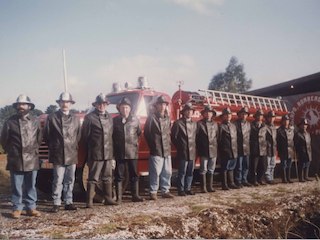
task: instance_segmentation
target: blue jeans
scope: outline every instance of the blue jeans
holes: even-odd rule
[[[268,181],[272,181],[274,180],[274,176],[275,160],[275,156],[271,157],[267,156],[267,168],[265,174],[266,180]]]
[[[283,169],[286,169],[291,168],[292,161],[290,157],[289,159],[281,159],[281,165]]]
[[[183,191],[190,191],[191,189],[192,182],[193,178],[194,165],[194,161],[192,160],[179,160],[178,179],[178,191],[182,192]]]
[[[248,182],[247,178],[249,170],[249,156],[239,156],[237,160],[236,172],[235,177],[237,183],[239,184],[243,183],[247,183]]]
[[[223,171],[231,171],[235,169],[237,163],[237,159],[231,159],[229,160],[222,160],[221,162],[221,166]]]
[[[20,211],[24,209],[24,205],[26,210],[31,210],[36,209],[37,193],[35,185],[36,181],[37,173],[37,171],[20,172],[14,171],[10,171],[11,184],[12,194],[12,198],[13,210],[20,210]]]
[[[200,160],[200,174],[201,174],[205,175],[208,171],[209,173],[210,174],[214,174],[215,169],[216,165],[216,159],[218,158],[214,157],[216,158],[201,157]]]
[[[63,190],[63,198],[64,202],[66,205],[74,203],[73,202],[73,190],[75,178],[75,175],[76,165],[74,164],[70,165],[54,165],[53,172],[54,177],[53,179],[52,192],[52,196],[54,205],[61,205],[61,194]]]
[[[171,185],[172,167],[171,156],[165,157],[165,158],[158,156],[154,156],[150,155],[149,162],[149,177],[150,189],[150,193],[157,193],[160,184],[161,193],[165,193],[169,192]]]

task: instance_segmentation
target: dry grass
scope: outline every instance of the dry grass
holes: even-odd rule
[[[6,159],[6,155],[2,154],[0,154],[0,189],[0,193],[4,194],[6,193],[10,193],[10,176],[9,171],[6,170],[6,163],[7,163]]]

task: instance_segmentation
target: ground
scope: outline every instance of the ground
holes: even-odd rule
[[[105,206],[100,203],[96,203],[93,209],[86,209],[84,203],[76,202],[79,210],[75,212],[68,212],[63,210],[54,214],[49,212],[52,202],[47,200],[43,194],[39,194],[38,210],[42,211],[42,216],[38,218],[27,217],[23,215],[19,220],[10,219],[11,206],[10,199],[8,173],[3,170],[4,162],[0,160],[0,180],[1,184],[0,211],[0,238],[103,238],[320,238],[320,183],[316,180],[304,183],[282,184],[245,188],[237,190],[223,191],[218,188],[216,192],[203,194],[199,193],[199,188],[195,187],[196,195],[171,199],[163,199],[159,198],[157,202],[148,200],[141,203],[131,203],[128,195],[121,206]]]

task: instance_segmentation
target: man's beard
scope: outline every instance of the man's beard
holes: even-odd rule
[[[24,116],[28,114],[30,111],[30,109],[24,109],[20,108],[19,110],[18,108],[18,113],[20,116]]]

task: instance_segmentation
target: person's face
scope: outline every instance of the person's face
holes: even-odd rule
[[[130,114],[131,108],[129,105],[125,104],[121,104],[119,107],[119,111],[122,116],[122,117],[127,118],[128,118],[129,114]]]
[[[224,114],[223,117],[223,121],[227,121],[230,122],[232,118],[232,114],[231,113],[229,114]]]
[[[289,127],[290,121],[291,120],[283,120],[283,124],[287,129]]]
[[[17,106],[17,110],[20,114],[24,114],[30,111],[31,107],[29,104],[25,103],[18,103]]]
[[[276,117],[269,117],[268,120],[271,124],[274,124],[275,118]]]
[[[205,112],[203,115],[204,118],[210,121],[212,121],[213,113],[214,112]]]
[[[167,104],[165,103],[158,103],[157,105],[156,103],[156,108],[157,112],[163,115],[165,113],[167,106]]]
[[[59,103],[60,109],[62,112],[66,112],[70,110],[71,104],[72,106],[71,102],[67,101],[60,101]]]
[[[183,112],[183,116],[188,119],[192,117],[193,113],[193,110],[186,110]]]
[[[262,122],[263,120],[263,115],[258,115],[260,116],[257,116],[256,120],[257,118],[257,121]]]
[[[106,110],[106,108],[108,104],[106,103],[97,103],[96,102],[95,107],[99,112],[104,113]]]
[[[239,114],[239,119],[240,119],[244,121],[247,119],[248,115],[247,113],[243,112]]]
[[[302,124],[301,123],[300,127],[303,131],[307,131],[308,125]]]

